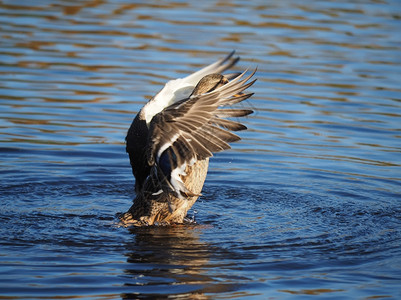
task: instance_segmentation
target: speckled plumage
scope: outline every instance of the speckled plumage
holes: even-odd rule
[[[246,129],[245,125],[225,118],[245,116],[253,112],[245,109],[225,108],[248,98],[253,94],[243,92],[255,82],[248,82],[255,72],[246,77],[245,72],[227,75],[220,74],[238,62],[239,58],[233,58],[233,52],[229,56],[184,78],[169,81],[162,90],[143,107],[132,123],[126,138],[127,144],[126,149],[129,155],[133,173],[136,179],[135,188],[137,194],[133,204],[129,210],[120,217],[121,224],[141,226],[145,225],[182,223],[188,211],[199,197],[206,177],[209,160],[213,152],[219,152],[230,148],[229,143],[239,140],[239,137],[231,132]]]

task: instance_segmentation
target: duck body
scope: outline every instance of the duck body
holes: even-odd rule
[[[242,92],[255,82],[248,82],[255,72],[245,78],[245,73],[237,73],[224,76],[221,73],[238,63],[239,57],[233,58],[234,51],[230,55],[184,78],[169,81],[159,93],[154,97],[138,112],[129,129],[126,138],[126,150],[129,156],[133,174],[136,180],[135,185],[136,196],[130,209],[120,216],[121,223],[126,226],[132,225],[137,226],[182,223],[188,211],[200,196],[207,173],[209,160],[213,153],[231,148],[228,143],[241,139],[231,132],[246,129],[241,123],[226,119],[230,117],[239,117],[249,115],[253,111],[243,109],[227,108],[250,97],[252,94]]]

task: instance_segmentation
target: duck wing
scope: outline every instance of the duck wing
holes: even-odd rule
[[[194,73],[183,78],[179,78],[168,81],[165,85],[142,109],[143,117],[146,121],[146,124],[149,125],[153,117],[163,109],[183,99],[188,98],[195,87],[201,79],[207,75],[214,73],[219,74],[227,70],[236,64],[240,58],[234,56],[235,51],[232,51],[229,55],[201,69]]]
[[[174,193],[181,198],[193,195],[184,185],[181,176],[185,176],[185,170],[187,166],[192,166],[196,161],[205,159],[212,156],[214,152],[219,152],[230,148],[229,143],[240,140],[239,136],[231,132],[246,129],[244,125],[238,122],[226,119],[228,117],[237,117],[246,116],[254,111],[249,110],[230,108],[224,108],[249,98],[254,93],[244,93],[256,80],[248,82],[254,74],[256,70],[248,76],[243,72],[227,83],[209,92],[198,95],[193,95],[188,98],[174,103],[164,109],[153,117],[149,125],[149,131],[147,159],[148,164],[165,184],[161,189]]]
[[[181,100],[189,97],[200,80],[205,76],[212,73],[221,73],[230,68],[238,62],[240,58],[233,55],[236,51],[233,51],[225,57],[207,66],[188,76],[168,81],[165,85],[140,111],[133,121],[126,135],[126,151],[129,155],[133,173],[136,179],[135,184],[135,190],[138,192],[143,190],[143,186],[150,173],[151,169],[147,162],[147,147],[149,127],[153,117],[167,107]],[[226,75],[227,79],[231,79],[230,75]]]
[[[234,50],[224,58],[221,59],[212,64],[211,64],[184,78],[182,79],[187,82],[191,82],[194,86],[205,76],[209,74],[216,73],[220,74],[234,66],[240,59],[240,57],[234,57],[235,51],[236,50]]]

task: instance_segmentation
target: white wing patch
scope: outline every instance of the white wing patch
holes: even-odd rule
[[[195,163],[198,160],[194,157],[195,158],[192,158],[188,164],[184,163],[180,166],[178,166],[170,172],[170,182],[172,187],[175,192],[177,192],[177,196],[181,199],[186,199],[185,193],[192,193],[192,191],[188,190],[182,180],[181,176],[186,176],[187,174],[185,171],[187,167],[187,166],[192,167]]]
[[[236,51],[232,51],[225,59],[221,59],[210,65],[194,73],[183,78],[168,81],[160,92],[143,107],[142,111],[145,117],[146,123],[148,127],[153,117],[165,108],[178,101],[189,97],[192,92],[199,81],[205,76],[212,73],[219,73],[229,68],[239,60],[239,57],[233,59],[232,57]]]
[[[165,108],[178,101],[188,98],[194,89],[196,85],[196,83],[187,82],[184,77],[184,79],[177,79],[169,81],[158,94],[143,107],[145,118],[148,127],[153,117],[160,112]]]
[[[182,165],[172,170],[171,174],[171,178],[170,181],[174,190],[178,192],[178,196],[181,196],[181,193],[179,191],[187,192],[188,191],[183,182],[180,176],[184,176],[186,175],[185,171],[186,167],[187,164],[185,163]]]

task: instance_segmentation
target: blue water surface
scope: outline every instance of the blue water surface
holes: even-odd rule
[[[275,1],[137,1],[109,0],[1,1],[0,9],[0,298],[27,299],[300,299],[401,299],[401,85],[401,7],[398,1]],[[257,81],[251,89],[256,95],[240,105],[256,112],[242,120],[249,130],[240,133],[242,138],[231,150],[216,154],[212,159],[203,194],[188,215],[197,223],[167,227],[124,228],[117,226],[117,214],[128,210],[134,197],[134,182],[124,144],[125,135],[135,114],[168,80],[186,75],[228,54],[234,49],[241,58],[235,71],[257,67]]]

